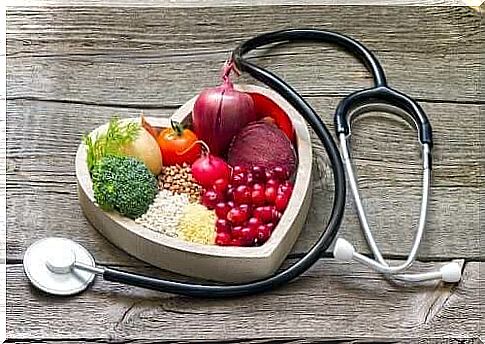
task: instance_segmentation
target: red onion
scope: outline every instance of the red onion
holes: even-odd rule
[[[208,147],[202,142],[198,141],[200,143],[204,146],[206,152],[203,153],[201,157],[194,162],[191,167],[192,175],[197,182],[205,188],[212,188],[216,180],[221,179],[228,181],[231,175],[231,170],[228,164],[224,160],[209,153]]]
[[[210,148],[213,154],[221,156],[226,152],[231,141],[236,134],[247,124],[257,119],[253,98],[248,94],[234,89],[233,85],[228,76],[233,67],[231,63],[225,65],[223,73],[223,84],[217,87],[205,89],[199,95],[194,105],[192,114],[193,126],[194,131],[200,140],[203,140]]]

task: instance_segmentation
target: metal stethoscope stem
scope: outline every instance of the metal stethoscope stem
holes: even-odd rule
[[[455,263],[449,263],[441,267],[438,271],[414,274],[403,274],[415,260],[425,227],[431,175],[431,158],[432,136],[431,126],[424,112],[418,104],[409,97],[387,86],[384,71],[376,57],[360,43],[347,36],[335,32],[307,29],[290,29],[262,34],[244,42],[233,51],[232,58],[237,69],[250,75],[278,93],[301,114],[315,132],[327,153],[334,176],[334,193],[333,208],[325,228],[316,242],[298,262],[264,279],[246,283],[229,285],[207,284],[161,279],[106,267],[98,267],[90,253],[82,246],[68,239],[50,238],[40,240],[31,245],[25,253],[23,262],[26,275],[35,286],[48,293],[59,295],[70,295],[81,292],[94,280],[95,275],[101,275],[105,280],[170,293],[199,297],[230,297],[255,294],[276,288],[293,280],[310,268],[332,244],[342,221],[346,197],[345,166],[363,230],[375,259],[357,253],[352,245],[342,238],[337,239],[334,250],[334,257],[342,261],[356,260],[382,273],[385,277],[412,282],[440,279],[447,282],[458,282],[461,276],[461,268]],[[407,119],[412,119],[417,127],[423,158],[423,191],[419,223],[410,254],[404,263],[398,266],[390,266],[384,259],[371,233],[359,193],[351,161],[349,142],[351,118],[361,113],[377,109],[392,112]],[[272,43],[313,42],[334,44],[350,53],[363,63],[373,77],[374,87],[352,93],[340,101],[335,114],[335,129],[341,145],[341,155],[329,131],[316,111],[286,82],[271,72],[245,59],[244,55],[255,49]]]
[[[430,144],[420,142],[422,162],[422,193],[419,219],[414,239],[406,261],[398,266],[390,266],[384,259],[374,238],[370,228],[360,194],[357,180],[352,162],[350,146],[351,135],[350,130],[350,124],[352,119],[361,114],[373,111],[382,111],[394,114],[414,124],[419,131],[419,125],[410,117],[407,112],[398,107],[383,103],[375,103],[358,106],[348,114],[349,128],[349,133],[339,133],[339,139],[341,154],[356,208],[360,224],[368,245],[375,259],[373,259],[357,252],[350,243],[339,237],[334,250],[334,256],[338,259],[345,261],[355,260],[374,269],[388,278],[411,282],[419,282],[437,279],[442,279],[452,282],[458,281],[461,276],[461,269],[457,263],[449,263],[438,271],[428,273],[408,274],[403,274],[415,261],[424,232],[426,223],[431,181],[431,149]]]

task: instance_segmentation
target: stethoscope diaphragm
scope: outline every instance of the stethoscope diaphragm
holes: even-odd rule
[[[79,293],[86,289],[94,281],[95,273],[74,268],[76,263],[80,263],[85,265],[94,267],[95,263],[94,259],[88,251],[81,245],[71,240],[63,238],[50,237],[38,241],[33,244],[26,250],[23,261],[24,270],[27,276],[33,285],[39,289],[50,294],[61,295],[71,295]]]

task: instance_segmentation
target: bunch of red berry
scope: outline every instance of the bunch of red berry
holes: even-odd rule
[[[207,208],[215,210],[217,216],[216,227],[217,235],[215,244],[223,246],[259,246],[266,242],[275,228],[288,204],[294,186],[289,179],[287,170],[279,166],[267,171],[264,167],[255,166],[248,170],[239,166],[234,166],[230,180],[220,179],[216,180],[211,189],[204,190],[202,194],[202,202]]]

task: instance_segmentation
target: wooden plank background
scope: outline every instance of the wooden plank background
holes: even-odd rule
[[[277,6],[209,7],[201,5],[193,7],[139,8],[78,7],[10,8],[7,13],[7,253],[8,337],[18,342],[35,340],[95,341],[144,339],[205,340],[230,340],[246,338],[251,342],[282,338],[305,337],[309,340],[394,339],[478,338],[483,320],[479,291],[483,291],[483,261],[485,253],[479,237],[484,233],[480,220],[484,184],[480,168],[484,166],[482,141],[484,49],[481,13],[466,7],[317,6]],[[244,39],[264,31],[300,26],[333,29],[362,40],[381,59],[392,86],[418,99],[430,117],[435,136],[433,188],[426,236],[421,251],[419,268],[430,269],[440,262],[458,258],[465,275],[457,287],[438,284],[404,289],[383,281],[379,276],[356,264],[346,265],[325,258],[296,283],[261,296],[231,300],[196,300],[148,292],[97,281],[91,290],[73,298],[52,298],[29,287],[20,265],[24,250],[34,241],[47,236],[67,236],[80,242],[94,254],[98,262],[161,274],[110,245],[87,222],[80,211],[75,190],[74,154],[81,135],[117,114],[126,117],[141,113],[167,116],[202,88],[216,83],[219,68],[231,49]],[[407,253],[416,223],[420,196],[420,166],[415,132],[404,123],[386,115],[377,114],[356,123],[353,145],[360,185],[377,238],[386,257],[400,261]],[[326,46],[315,47],[294,45],[260,50],[252,57],[285,78],[305,96],[331,127],[333,111],[340,98],[351,91],[371,85],[365,70],[343,52]],[[314,198],[307,224],[287,263],[304,252],[317,237],[329,213],[332,196],[331,176],[323,149],[315,142]],[[350,197],[341,234],[352,240],[361,251],[367,252]],[[243,77],[241,82],[253,82]]]

